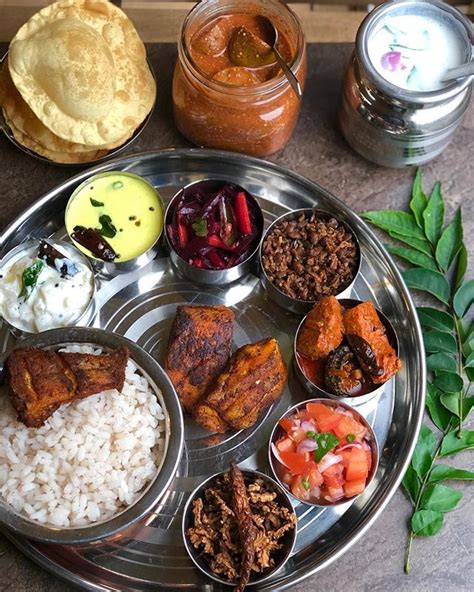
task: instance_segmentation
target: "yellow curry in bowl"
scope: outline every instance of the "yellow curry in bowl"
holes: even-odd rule
[[[80,185],[71,196],[66,209],[65,218],[66,229],[77,248],[93,259],[121,263],[135,259],[153,247],[160,237],[163,230],[163,203],[156,189],[143,178],[134,174],[115,171],[111,171],[93,176]],[[108,258],[100,253],[108,253]]]

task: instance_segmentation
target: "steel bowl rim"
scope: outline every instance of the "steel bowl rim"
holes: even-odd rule
[[[191,511],[191,505],[194,500],[202,489],[211,482],[220,476],[226,474],[228,470],[213,474],[198,484],[189,495],[184,506],[181,522],[181,529],[183,542],[186,550],[190,558],[194,564],[201,572],[215,581],[228,586],[236,585],[235,583],[224,579],[215,574],[198,563],[195,557],[196,552],[188,540],[186,533],[186,523]],[[243,474],[251,474],[261,478],[270,482],[282,497],[286,503],[286,507],[291,510],[296,519],[298,519],[289,494],[276,479],[258,470],[241,468]],[[291,541],[279,566],[264,576],[253,580],[248,585],[257,585],[269,579],[282,569],[289,559],[294,549],[296,543],[297,527],[296,523],[292,531]]]
[[[298,360],[297,343],[297,339],[300,331],[308,315],[305,315],[298,325],[293,340],[293,359],[298,371],[304,376],[307,381],[325,397],[343,403],[351,405],[346,401],[349,399],[354,401],[354,405],[365,397],[371,396],[362,402],[370,400],[381,395],[385,386],[394,377],[392,377],[372,390],[360,395],[343,397],[340,397],[313,383],[304,373]],[[397,356],[399,355],[399,343],[398,336],[390,320],[383,311],[374,305],[375,310],[379,316],[381,321],[386,329],[388,328],[391,334],[388,338],[391,346],[393,347]],[[348,303],[351,305],[349,309],[366,302],[373,302],[370,300],[361,300],[353,298],[340,298],[339,300],[345,310],[345,304]]]
[[[91,273],[92,291],[88,302],[82,313],[73,319],[73,324],[65,327],[57,327],[60,328],[68,328],[76,326],[91,313],[92,308],[95,306],[97,293],[98,281],[91,263],[88,257],[73,244],[59,239],[49,237],[45,237],[46,240],[60,247],[72,249],[78,254],[82,262],[88,269]],[[23,250],[27,251],[37,245],[41,239],[32,239],[22,243],[18,244],[6,253],[0,259],[0,273],[4,265],[8,263],[10,258]],[[0,317],[9,328],[13,335],[20,337],[34,336],[41,332],[32,332],[18,327],[0,314]],[[95,312],[88,321],[88,325],[93,322]]]
[[[13,510],[10,504],[2,500],[0,506],[0,519],[3,524],[13,531],[26,537],[43,543],[67,545],[93,542],[114,535],[135,523],[148,513],[166,493],[177,471],[184,447],[184,422],[181,407],[175,390],[165,371],[153,357],[136,343],[121,335],[103,329],[87,327],[70,327],[50,330],[30,336],[0,356],[0,367],[3,368],[5,360],[15,348],[32,346],[49,347],[62,346],[69,344],[85,344],[103,348],[109,348],[124,345],[129,348],[132,360],[139,370],[146,374],[161,406],[162,402],[166,412],[165,421],[167,427],[166,450],[155,475],[140,495],[133,503],[109,518],[97,523],[82,526],[66,527],[58,527],[42,525]],[[156,392],[155,385],[160,393]]]
[[[273,229],[276,224],[286,219],[293,219],[300,214],[318,213],[334,218],[346,228],[351,234],[355,242],[358,258],[355,273],[350,283],[333,296],[337,297],[351,289],[359,275],[362,263],[362,254],[359,240],[356,233],[350,224],[344,220],[328,211],[323,208],[315,207],[307,207],[288,211],[281,215],[272,222],[264,232],[260,243],[258,255],[260,272],[266,282],[282,297],[287,300],[289,304],[303,305],[311,306],[318,300],[303,300],[292,297],[286,294],[269,279],[262,261],[263,253],[263,247],[266,239]],[[265,283],[262,282],[265,288]]]
[[[364,489],[361,493],[349,498],[344,498],[332,503],[329,502],[325,504],[303,500],[297,497],[289,490],[284,489],[288,495],[292,497],[300,503],[311,507],[322,508],[330,508],[353,502],[365,493],[372,483],[378,470],[380,456],[378,440],[372,427],[366,418],[358,411],[346,403],[327,398],[319,397],[317,398],[307,399],[292,406],[278,419],[273,428],[269,439],[268,450],[268,458],[271,469],[275,479],[282,488],[284,487],[275,469],[273,459],[274,456],[272,450],[271,445],[274,441],[277,432],[280,428],[279,423],[282,419],[310,403],[319,403],[333,407],[341,406],[357,415],[357,419],[368,429],[371,436],[372,465],[369,473],[369,477]]]

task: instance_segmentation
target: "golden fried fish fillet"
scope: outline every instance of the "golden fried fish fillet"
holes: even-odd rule
[[[316,302],[311,310],[308,314],[298,334],[297,345],[298,352],[313,359],[320,359],[325,358],[341,344],[344,336],[343,313],[343,308],[337,299],[333,296],[327,296]]]
[[[36,348],[20,348],[13,351],[6,361],[7,374],[11,401],[18,414],[18,419],[29,427],[40,427],[62,404],[110,389],[122,390],[125,377],[125,368],[129,354],[128,348],[120,348],[109,354],[93,355],[49,351]]]
[[[233,332],[234,313],[228,308],[222,305],[210,306],[196,306],[184,305],[178,307],[171,329],[165,363],[165,368],[175,387],[180,400],[185,410],[192,412],[213,381],[226,366],[230,357]]]
[[[245,429],[253,425],[264,411],[279,398],[282,393],[287,380],[287,368],[281,354],[277,340],[273,338],[268,338],[253,344],[246,345],[237,350],[232,357],[226,370],[219,376],[203,401],[197,407],[195,413],[195,419],[205,429],[213,432],[224,433],[228,428]]]

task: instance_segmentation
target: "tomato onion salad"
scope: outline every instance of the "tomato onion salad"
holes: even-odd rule
[[[275,472],[282,483],[295,497],[304,502],[327,505],[357,496],[364,491],[372,474],[371,470],[374,459],[371,443],[373,436],[372,432],[359,420],[356,412],[340,405],[333,406],[319,402],[308,402],[304,407],[281,419],[277,429],[277,439],[271,443],[271,447]]]

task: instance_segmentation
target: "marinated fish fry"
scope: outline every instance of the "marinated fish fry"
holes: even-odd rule
[[[20,348],[13,351],[6,361],[11,400],[20,420],[28,427],[39,427],[63,404],[107,390],[113,389],[122,390],[125,378],[125,368],[129,355],[128,348],[122,347],[109,354],[94,355],[88,354],[56,352],[34,348]]]
[[[402,365],[387,337],[384,326],[377,314],[376,310],[371,302],[365,302],[345,312],[344,325],[348,342],[355,353],[364,371],[369,374],[374,384],[383,384],[399,371]]]
[[[287,378],[287,369],[281,354],[277,340],[269,337],[254,344],[249,344],[242,347],[234,353],[226,370],[220,375],[202,403],[196,408],[195,419],[205,429],[213,432],[222,433],[230,428],[243,429],[250,427],[267,408],[277,400],[283,391]]]
[[[171,329],[165,363],[165,368],[176,389],[178,395],[185,410],[192,412],[211,384],[228,363],[231,352],[233,329],[234,314],[229,308],[220,305],[212,306],[194,306],[184,305],[179,306]]]
[[[305,321],[298,334],[297,348],[300,353],[314,359],[318,359],[325,358],[341,344],[344,336],[343,313],[342,307],[338,300],[333,296],[329,296],[321,299],[316,303],[308,314]]]

